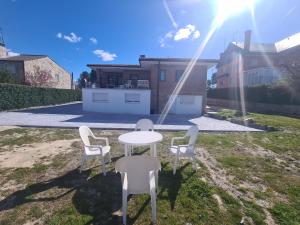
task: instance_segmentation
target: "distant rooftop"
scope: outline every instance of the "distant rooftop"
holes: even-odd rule
[[[274,53],[278,53],[300,45],[300,32],[299,32],[282,40],[275,43],[251,43],[250,46],[250,52],[259,52]],[[232,42],[232,44],[242,49],[244,49],[244,42]]]
[[[145,55],[141,55],[139,58],[139,60],[140,64],[87,64],[88,67],[93,68],[91,67],[98,68],[103,68],[103,69],[107,68],[107,69],[111,68],[126,69],[126,68],[131,69],[145,69],[141,66],[141,62],[151,62],[155,63],[159,62],[172,63],[182,63],[186,64],[190,62],[193,59],[189,58],[171,58],[165,57],[167,58],[146,57]],[[215,65],[219,62],[219,60],[213,59],[197,59],[196,62],[198,63],[202,63],[208,66],[209,67],[211,67]]]
[[[2,58],[0,58],[0,61],[26,61],[39,59],[47,57],[46,55],[26,55],[20,54],[22,55],[8,57]]]

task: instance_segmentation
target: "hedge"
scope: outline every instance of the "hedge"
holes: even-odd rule
[[[81,91],[79,90],[62,89],[48,88],[41,88],[22,85],[0,83],[0,111],[14,109],[26,108],[28,107],[49,105],[60,104],[75,101],[81,101]]]
[[[248,102],[264,103],[273,104],[296,105],[300,105],[300,94],[297,90],[293,90],[291,87],[280,85],[282,86],[269,86],[261,85],[263,86],[248,87],[244,87],[244,91],[245,101]],[[209,89],[207,95],[208,98],[224,99],[228,100],[232,100],[241,101],[241,90],[238,88],[218,88],[216,89]]]

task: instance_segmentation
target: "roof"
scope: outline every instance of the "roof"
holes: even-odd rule
[[[140,68],[140,65],[136,64],[89,64],[86,66],[91,67],[97,67],[112,68],[118,67],[119,68]]]
[[[275,43],[251,43],[250,48],[250,52],[257,52],[274,53],[278,53],[292,48],[298,46],[300,46],[300,32],[299,32],[282,40]],[[241,49],[244,49],[244,42],[232,42],[232,44]]]
[[[260,52],[275,53],[277,52],[275,44],[269,43],[251,43],[250,48],[250,52]],[[233,42],[231,43],[239,48],[244,49],[244,42]]]
[[[22,55],[8,57],[4,58],[0,58],[1,61],[26,61],[39,59],[49,57],[45,55],[24,55],[20,54]]]
[[[282,40],[275,43],[276,48],[278,52],[279,52],[298,46],[300,46],[300,32],[298,33],[297,33]]]
[[[150,58],[146,57],[141,57],[140,56],[139,61],[153,61],[170,62],[189,62],[193,59],[189,58],[168,58],[170,57],[164,58],[156,58],[148,57]],[[197,62],[203,62],[212,63],[216,63],[219,61],[215,59],[197,59]]]

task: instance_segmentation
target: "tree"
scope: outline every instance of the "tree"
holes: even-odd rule
[[[55,83],[51,74],[51,71],[47,70],[43,70],[38,66],[34,66],[33,71],[27,71],[25,74],[25,84],[27,84],[31,86],[40,87],[51,87],[55,86],[56,82]]]
[[[92,70],[90,74],[90,81],[92,84],[96,83],[97,79],[97,74],[95,70]]]
[[[1,72],[0,70],[0,83],[18,83],[16,79],[6,70],[2,70]]]
[[[90,83],[90,73],[86,72],[88,71],[83,71],[80,75],[80,76],[77,82],[78,83],[78,87],[81,88],[83,88],[87,86],[88,84],[89,81]]]

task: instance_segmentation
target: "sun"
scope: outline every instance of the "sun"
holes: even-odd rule
[[[219,26],[223,24],[225,20],[234,15],[242,12],[246,10],[249,10],[251,13],[253,17],[254,13],[254,9],[255,3],[259,0],[216,0],[217,13],[216,17],[216,21]]]

